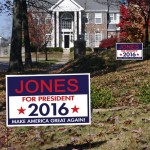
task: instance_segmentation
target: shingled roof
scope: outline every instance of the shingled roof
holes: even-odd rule
[[[98,2],[95,0],[73,0],[76,2],[87,11],[106,11],[108,10],[107,1],[108,0],[98,0]],[[117,0],[111,0],[110,6],[109,10],[111,11],[109,12],[119,12],[119,4]],[[59,0],[46,0],[48,1],[52,3],[52,4],[56,4]]]

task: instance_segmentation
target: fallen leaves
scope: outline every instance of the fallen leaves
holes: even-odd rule
[[[150,146],[149,142],[150,136],[149,120],[150,110],[150,105],[142,106],[135,108],[134,106],[133,108],[129,107],[125,109],[110,109],[106,111],[100,111],[92,114],[92,122],[91,126],[58,126],[36,127],[28,127],[8,128],[8,137],[6,137],[6,132],[5,121],[1,120],[0,125],[1,134],[0,137],[0,145],[2,148],[6,147],[8,141],[8,147],[15,150],[22,149],[53,149],[58,149],[64,147],[64,150],[69,145],[73,148],[78,149],[82,148],[82,145],[84,145],[85,149],[88,149],[90,144],[100,141],[109,141],[99,147],[108,150],[110,147],[109,143],[114,145],[116,141],[117,147],[116,150],[122,149],[121,145],[126,144],[127,149],[129,148],[128,145],[130,145],[131,141],[126,139],[134,139],[132,143],[132,148],[138,147],[141,148],[145,147],[146,148]],[[148,113],[145,113],[144,109],[146,109]],[[4,115],[2,119],[5,119]],[[98,147],[95,145],[96,149]]]
[[[127,125],[125,126],[130,125],[131,125],[132,121],[130,118],[128,121],[127,119],[124,123],[124,125]]]
[[[139,89],[143,84],[145,82],[150,78],[149,73],[150,75],[150,67],[147,66],[150,66],[150,61],[143,61],[141,62],[134,63],[132,64],[128,64],[119,68],[118,69],[118,70],[112,73],[108,73],[100,76],[94,77],[91,79],[91,83],[100,89],[105,87],[109,88],[112,92],[113,97],[116,99],[116,106],[137,106],[140,104],[137,96],[139,93]]]
[[[142,118],[142,121],[145,123],[150,123],[150,118]]]
[[[113,147],[109,146],[116,145],[115,150],[126,149],[131,149],[129,145],[132,145],[132,149],[136,149],[137,147],[140,149],[148,149],[150,146],[150,129],[149,125],[150,121],[150,105],[140,105],[136,96],[138,92],[138,87],[142,85],[142,82],[146,82],[146,81],[149,76],[150,70],[147,66],[150,66],[150,61],[146,61],[128,65],[121,69],[115,72],[95,77],[91,79],[92,83],[96,85],[99,90],[102,87],[107,87],[112,90],[113,94],[117,99],[116,106],[128,106],[126,107],[117,107],[114,109],[105,109],[97,110],[93,111],[92,116],[92,122],[91,126],[66,126],[30,127],[6,128],[5,123],[5,112],[3,111],[3,115],[1,115],[0,124],[0,149],[8,147],[9,150],[28,149],[60,149],[63,147],[67,147],[72,144],[74,149],[81,149],[83,145],[86,145],[84,149],[89,149],[89,143],[94,146],[90,149],[103,149],[108,150]],[[2,89],[0,95],[1,100],[0,104],[0,108],[3,110],[5,109],[5,93]],[[108,141],[99,145],[96,143],[101,143],[101,141]],[[1,88],[4,88],[5,84],[2,84]],[[4,81],[4,76],[0,81]],[[76,144],[78,147],[76,148]]]

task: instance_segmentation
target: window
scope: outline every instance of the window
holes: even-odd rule
[[[51,24],[51,18],[45,18],[45,24]]]
[[[73,18],[71,14],[69,13],[65,13],[62,15],[61,22],[61,28],[64,29],[72,29],[72,24]]]
[[[99,47],[100,42],[102,39],[102,33],[100,32],[96,32],[95,35],[95,47]]]
[[[111,13],[109,14],[110,18],[110,23],[116,23],[117,20],[116,13]]]
[[[46,42],[46,47],[51,47],[52,45],[51,40],[52,42],[51,35],[52,34],[46,34],[46,40],[45,38]]]
[[[85,33],[85,35],[86,47],[90,46],[89,45],[89,34],[87,33]]]
[[[48,14],[45,19],[45,24],[51,24],[51,16]]]
[[[102,24],[102,13],[95,13],[95,24]]]

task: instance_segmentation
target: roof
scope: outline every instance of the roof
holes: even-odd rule
[[[107,11],[108,9],[107,0],[73,0],[76,2],[82,7],[86,10],[84,11]],[[111,4],[110,2],[110,6],[109,8],[110,12],[119,12],[119,2],[118,4],[117,0],[112,0]],[[49,2],[53,4],[55,4],[60,0],[46,0]]]
[[[56,3],[54,3],[56,4],[52,6],[49,10],[60,11],[64,10],[65,11],[70,11],[70,9],[73,11],[79,11],[77,10],[81,11],[85,9],[74,0],[60,0]]]
[[[107,0],[98,0],[98,3],[97,0],[74,0],[80,5],[87,11],[107,11],[108,9]],[[111,5],[110,3],[110,7],[109,10],[112,11],[119,11],[118,6],[118,4],[116,3],[112,3]]]

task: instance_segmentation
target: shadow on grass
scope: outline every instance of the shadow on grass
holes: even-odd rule
[[[100,70],[105,68],[104,63],[105,63],[103,59],[103,58],[95,56],[97,55],[90,54],[91,55],[87,55],[78,59],[71,61],[66,64],[66,67],[59,73],[85,73],[89,72],[87,73],[92,73],[96,70]]]
[[[69,150],[76,149],[81,150],[94,148],[98,147],[107,142],[108,141],[97,141],[99,142],[89,143],[75,145],[69,144],[67,146],[63,146],[63,148],[61,145],[61,147],[46,149],[49,150]]]
[[[123,67],[129,64],[136,64],[137,62],[141,62],[141,60],[116,60],[116,51],[114,50],[106,50],[108,51],[103,51],[99,53],[92,53],[87,55],[83,57],[81,57],[75,60],[73,60],[67,63],[62,70],[58,73],[90,73],[91,75],[91,77],[97,76],[105,74],[116,71],[117,70],[129,70]],[[131,68],[130,68],[131,70],[135,68]],[[149,56],[147,59],[150,58]]]

